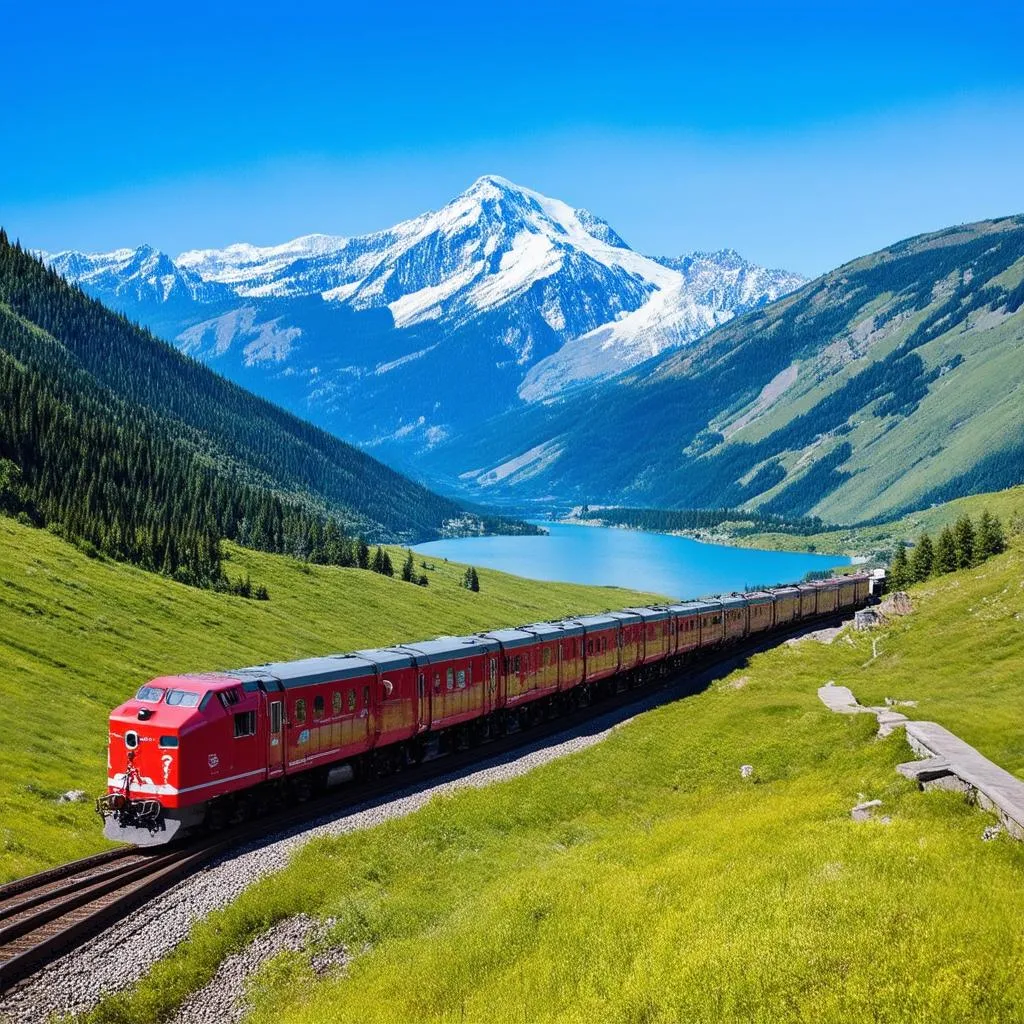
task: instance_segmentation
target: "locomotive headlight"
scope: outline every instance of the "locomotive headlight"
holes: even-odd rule
[[[138,734],[133,730],[127,730],[124,736],[125,745],[129,750],[133,750],[138,747],[139,739]]]

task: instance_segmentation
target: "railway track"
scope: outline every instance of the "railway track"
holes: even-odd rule
[[[399,790],[431,781],[546,739],[598,717],[639,704],[657,694],[657,704],[695,693],[752,655],[792,637],[838,624],[843,619],[839,616],[810,623],[724,651],[718,650],[667,676],[637,688],[620,691],[589,706],[476,746],[427,760],[417,768],[365,782],[349,784],[303,804],[232,829],[166,849],[140,851],[134,848],[114,849],[0,886],[0,993],[5,992],[74,947],[81,944],[229,850],[262,837],[269,837],[332,811],[393,797]]]

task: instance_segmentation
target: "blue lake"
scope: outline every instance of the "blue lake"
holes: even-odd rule
[[[633,588],[678,598],[688,598],[801,580],[808,573],[850,563],[846,556],[764,551],[702,543],[683,537],[623,529],[544,523],[548,536],[513,536],[475,537],[427,542],[414,548],[424,559],[449,560],[500,570],[535,579]]]

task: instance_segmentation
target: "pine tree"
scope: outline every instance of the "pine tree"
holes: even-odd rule
[[[975,530],[970,518],[966,514],[959,518],[954,527],[954,538],[956,543],[958,568],[968,568],[975,564]]]
[[[990,514],[987,509],[982,511],[979,521],[976,540],[978,562],[1005,551],[1005,539],[1002,524],[998,518]]]
[[[463,580],[463,586],[467,589],[474,592],[478,592],[480,588],[478,575],[474,567],[470,566],[466,570]]]
[[[356,561],[357,567],[361,569],[368,569],[370,561],[369,548],[364,536],[360,534],[357,540]]]
[[[385,551],[383,554],[381,571],[385,576],[392,577],[394,576],[394,571],[392,563],[388,553]]]
[[[426,573],[421,574],[416,582],[417,582],[419,586],[425,587],[429,585],[429,580]]]
[[[909,566],[911,579],[915,582],[924,582],[932,575],[934,560],[934,550],[932,541],[928,533],[923,533],[915,546],[910,559]]]
[[[405,582],[414,582],[414,562],[412,550],[409,548],[401,570],[401,579]]]
[[[910,570],[904,545],[900,542],[895,550],[890,567],[888,581],[888,590],[893,591],[903,590],[910,583]]]
[[[947,526],[941,531],[936,544],[932,570],[936,574],[946,574],[957,570],[957,556],[956,543],[952,527]]]
[[[374,553],[370,567],[374,572],[382,574],[384,571],[384,553],[381,547],[378,545]]]

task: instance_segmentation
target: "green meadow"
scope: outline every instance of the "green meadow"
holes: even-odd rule
[[[912,756],[900,732],[878,741],[873,717],[830,714],[815,693],[828,680],[849,686],[862,701],[917,700],[913,713],[939,720],[1024,779],[1024,546],[1018,538],[1008,552],[979,567],[913,589],[914,614],[871,634],[844,631],[831,645],[808,639],[761,654],[701,694],[641,715],[600,744],[505,783],[440,798],[415,814],[370,830],[308,844],[282,873],[263,881],[194,929],[191,937],[130,992],[110,998],[86,1018],[90,1024],[166,1021],[183,998],[210,979],[223,959],[270,925],[299,911],[336,920],[330,939],[354,954],[346,973],[321,980],[311,970],[308,954],[281,954],[252,979],[250,1024],[346,1022],[781,1022],[1019,1022],[1024,1016],[1024,845],[1005,836],[981,840],[992,818],[949,791],[921,792],[893,769]],[[853,822],[850,808],[874,797],[884,802],[875,821]]]
[[[55,536],[0,517],[0,785],[0,882],[103,849],[106,844],[90,799],[106,788],[106,715],[146,680],[160,674],[233,667],[495,627],[649,601],[652,596],[625,590],[537,582],[480,569],[481,590],[472,594],[460,585],[465,566],[431,561],[426,588],[365,571],[316,566],[227,545],[227,571],[233,579],[247,574],[269,588],[271,600],[263,602],[191,588],[127,565],[91,559]],[[87,803],[57,803],[61,793],[84,789],[90,798]],[[392,548],[391,560],[400,566],[403,552]]]

